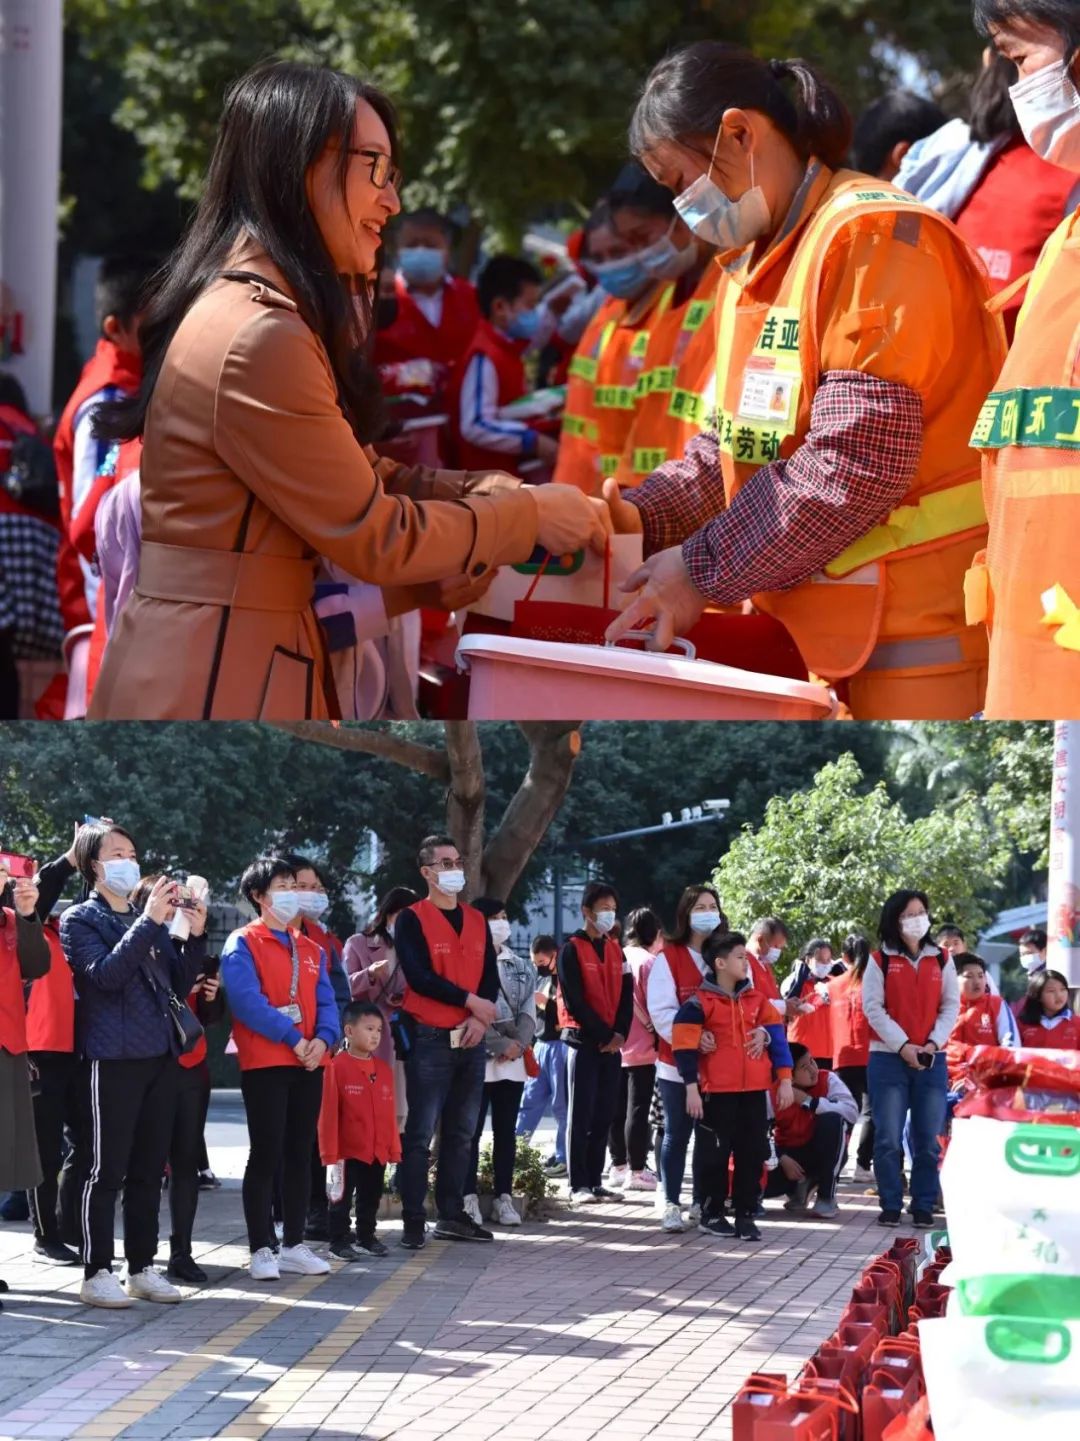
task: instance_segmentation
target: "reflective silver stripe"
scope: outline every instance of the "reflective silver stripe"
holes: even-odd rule
[[[962,663],[965,657],[960,637],[956,634],[940,637],[884,643],[875,648],[863,669],[869,671],[894,670],[948,665]]]

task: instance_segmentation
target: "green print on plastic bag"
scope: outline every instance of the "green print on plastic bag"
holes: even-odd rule
[[[1071,1339],[1067,1327],[1051,1322],[1039,1321],[1032,1318],[998,1317],[987,1322],[985,1334],[987,1348],[998,1359],[1010,1362],[1043,1365],[1057,1365],[1065,1361],[1071,1352]]]
[[[1080,1148],[1071,1128],[1029,1125],[1017,1127],[1005,1143],[1005,1158],[1008,1165],[1019,1174],[1059,1178],[1071,1178],[1080,1174]]]

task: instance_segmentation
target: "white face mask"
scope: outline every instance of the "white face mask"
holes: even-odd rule
[[[761,958],[763,963],[770,966],[775,965],[780,958],[782,949],[774,947],[764,952]]]
[[[900,923],[900,929],[904,937],[914,942],[922,941],[930,929],[929,917],[925,914],[903,918]]]
[[[1073,172],[1080,172],[1080,95],[1069,73],[1069,67],[1061,59],[1026,77],[1010,88],[1010,95],[1016,111],[1018,121],[1031,149],[1047,162]]]
[[[812,969],[815,975],[820,979],[826,978],[829,974],[832,968],[832,962],[828,961],[817,961],[812,964]]]
[[[607,934],[613,929],[616,919],[616,914],[614,910],[603,910],[594,913],[594,923],[598,931],[602,934]]]
[[[508,941],[511,931],[511,923],[505,919],[494,919],[489,921],[489,928],[492,939],[496,946],[500,947]]]
[[[1026,973],[1030,973],[1043,967],[1046,964],[1040,954],[1036,952],[1031,952],[1027,953],[1021,953],[1020,958],[1021,964]]]
[[[702,239],[722,252],[743,249],[770,232],[771,217],[763,191],[755,184],[754,157],[750,157],[751,185],[737,201],[732,201],[711,178],[722,128],[717,133],[709,169],[674,199],[675,209],[689,228]]]
[[[699,912],[692,912],[690,918],[692,929],[698,933],[706,935],[712,933],[720,924],[720,914],[716,911],[703,911]]]
[[[274,917],[286,925],[295,919],[300,909],[300,893],[293,891],[279,891],[267,896],[267,904],[270,908]]]
[[[457,895],[465,888],[466,880],[464,871],[460,869],[440,872],[437,885],[445,894]]]
[[[297,891],[299,909],[304,915],[316,920],[326,912],[329,904],[329,898],[324,893],[313,891]]]

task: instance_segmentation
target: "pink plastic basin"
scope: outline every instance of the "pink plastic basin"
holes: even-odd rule
[[[622,719],[827,720],[835,709],[832,694],[822,686],[763,675],[709,662],[632,650],[539,641],[500,636],[472,635],[463,638],[457,650],[457,666],[470,674],[469,718],[479,720],[532,720],[551,719],[618,720]]]

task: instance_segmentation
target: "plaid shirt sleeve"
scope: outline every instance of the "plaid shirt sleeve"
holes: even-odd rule
[[[644,553],[646,557],[684,542],[724,510],[726,502],[720,463],[719,440],[716,431],[708,430],[691,440],[682,457],[664,464],[644,481],[639,488],[628,493],[624,498],[640,510],[643,525]]]
[[[923,443],[922,397],[909,387],[854,371],[827,372],[814,399],[809,436],[790,459],[759,469],[740,490],[731,506],[683,542],[683,555],[694,586],[714,604],[733,605],[758,592],[787,589],[809,578],[880,522],[903,500],[917,471]]]

